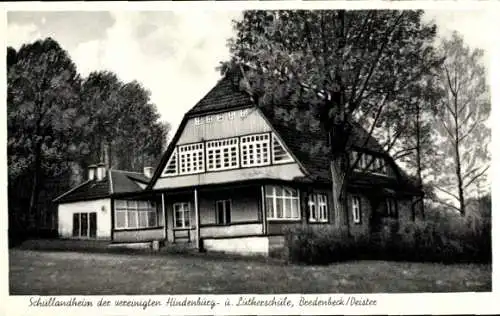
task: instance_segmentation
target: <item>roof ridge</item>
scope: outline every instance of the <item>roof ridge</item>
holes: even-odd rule
[[[116,171],[120,173],[130,173],[143,174],[142,172],[132,171],[123,170],[117,169],[110,169],[110,171]]]

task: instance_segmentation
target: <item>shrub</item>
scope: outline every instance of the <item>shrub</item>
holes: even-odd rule
[[[385,220],[383,228],[376,239],[372,236],[360,235],[348,236],[347,232],[329,225],[319,226],[305,225],[289,229],[285,235],[285,243],[290,261],[311,264],[326,264],[338,261],[366,259],[393,260],[452,263],[459,262],[491,262],[492,253],[491,242],[491,217],[464,217],[457,215],[437,215],[427,220],[418,220],[414,222],[400,223],[390,219]]]

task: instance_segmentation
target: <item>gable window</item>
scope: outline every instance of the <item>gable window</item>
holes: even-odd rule
[[[328,222],[328,213],[327,194],[310,194],[308,199],[309,215],[309,222]]]
[[[298,190],[292,188],[279,186],[266,186],[266,198],[267,218],[271,220],[296,220],[300,219],[300,211],[299,194]]]
[[[171,155],[171,156],[168,161],[164,170],[163,175],[175,175],[178,173],[177,160],[177,148],[175,148]]]
[[[219,200],[217,201],[216,202],[216,223],[220,225],[224,225],[232,223],[231,222],[231,201],[229,200]]]
[[[180,174],[192,174],[202,172],[204,171],[204,143],[198,143],[194,144],[183,145],[178,147],[179,163],[179,168]]]
[[[397,217],[398,215],[397,208],[397,204],[394,198],[386,198],[386,211],[388,216],[393,217]]]
[[[351,164],[354,164],[359,157],[357,165],[353,168],[358,171],[366,171],[374,173],[386,175],[388,174],[386,160],[381,157],[375,157],[369,154],[354,151],[350,153]]]
[[[351,199],[351,208],[353,220],[353,222],[357,224],[361,223],[361,204],[360,197],[358,196],[352,196]]]
[[[273,158],[273,163],[284,163],[293,161],[293,160],[292,156],[288,153],[283,145],[275,134],[272,134],[272,138]]]
[[[206,143],[207,151],[207,171],[224,170],[226,169],[237,168],[239,167],[238,142],[238,138],[231,138],[222,140],[210,141]]]
[[[241,167],[257,166],[268,165],[270,162],[269,133],[264,133],[266,134],[252,135],[241,137],[241,142],[240,146],[241,150]]]
[[[115,200],[115,229],[122,229],[147,228],[158,226],[156,208],[153,202],[148,201],[126,200]]]
[[[89,213],[73,213],[73,229],[72,233],[73,237],[96,238],[97,222],[97,212],[91,212]]]
[[[190,228],[190,203],[188,202],[182,202],[178,203],[174,203],[173,205],[174,213],[174,228],[180,229],[185,228]]]

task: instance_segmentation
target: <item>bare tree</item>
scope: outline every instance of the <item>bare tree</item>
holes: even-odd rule
[[[443,96],[439,102],[440,110],[437,120],[437,128],[440,133],[439,151],[437,157],[436,166],[440,172],[435,172],[437,176],[435,186],[436,190],[446,195],[448,199],[439,201],[465,215],[467,204],[467,199],[475,193],[474,186],[488,170],[490,157],[488,151],[489,140],[491,135],[490,129],[485,124],[489,117],[491,107],[489,90],[486,83],[485,69],[482,63],[483,51],[478,49],[471,50],[464,42],[462,37],[456,31],[450,39],[443,40],[441,48],[446,57],[441,76],[440,85],[444,92]]]

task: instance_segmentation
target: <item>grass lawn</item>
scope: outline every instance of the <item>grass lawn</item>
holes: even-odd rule
[[[92,295],[147,294],[195,294],[266,293],[270,294],[287,293],[390,293],[423,292],[491,291],[491,265],[468,264],[447,265],[424,263],[365,261],[342,263],[325,266],[311,266],[289,265],[276,262],[195,255],[171,254],[128,254],[40,251],[13,249],[9,251],[10,279],[10,295]]]

